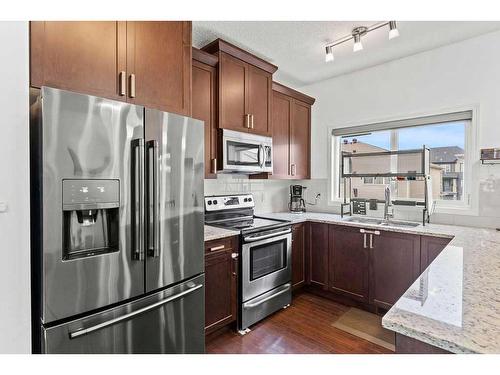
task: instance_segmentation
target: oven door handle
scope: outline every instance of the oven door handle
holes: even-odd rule
[[[274,298],[280,295],[290,291],[291,287],[291,283],[286,283],[288,284],[283,285],[282,290],[275,293],[264,298],[253,303],[246,303],[242,306],[245,308],[252,308],[260,305],[265,302]]]
[[[255,242],[261,240],[270,238],[275,237],[286,234],[291,233],[291,230],[292,229],[288,228],[286,230],[265,235],[253,237],[254,236],[250,236],[244,237],[244,241],[247,242]]]
[[[261,162],[259,163],[259,167],[262,168],[264,167],[265,163],[265,150],[263,145],[259,145],[259,159]],[[262,158],[260,158],[260,154],[262,151]]]

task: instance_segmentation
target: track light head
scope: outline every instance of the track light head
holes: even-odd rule
[[[389,35],[389,39],[393,39],[399,36],[399,32],[397,28],[396,21],[389,21],[389,29],[390,27]]]
[[[361,27],[357,27],[352,30],[352,35],[354,39],[353,52],[357,52],[363,50],[363,46],[361,42],[361,36],[366,34],[368,30],[366,27],[362,26]]]
[[[331,46],[327,46],[325,47],[326,53],[325,58],[325,62],[332,62],[334,60],[333,47]]]

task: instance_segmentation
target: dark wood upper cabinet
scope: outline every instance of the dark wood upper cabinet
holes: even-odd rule
[[[369,294],[369,275],[368,271],[369,263],[369,255],[368,248],[364,242],[364,237],[359,228],[331,225],[329,234],[330,238],[329,277],[329,286],[330,290],[362,302],[368,302]]]
[[[201,49],[209,53],[216,54],[219,59],[219,128],[248,132],[263,135],[271,135],[272,127],[271,115],[272,99],[272,74],[276,71],[277,67],[225,41],[218,39]]]
[[[135,103],[169,112],[191,116],[191,73],[192,69],[191,34],[191,21],[135,21],[127,23],[127,71],[129,75],[129,91],[135,80],[135,94],[129,92],[129,101]]]
[[[125,93],[120,95],[120,83],[121,73],[126,79],[126,22],[105,21],[73,22],[53,22],[35,21],[30,23],[30,78],[31,86],[36,87],[46,86],[124,101],[126,100]]]
[[[372,235],[370,254],[370,303],[382,308],[389,309],[404,293],[418,277],[420,274],[420,236],[393,232],[380,231],[380,235]]]
[[[327,289],[328,285],[329,243],[329,225],[321,223],[310,223],[309,231],[308,256],[308,262],[309,266],[308,275],[308,280],[309,284],[322,287],[322,288]]]
[[[191,115],[191,22],[186,21],[138,22],[117,22],[113,21],[97,22],[79,22],[36,21],[30,23],[30,47],[31,85],[35,87],[47,86],[139,104],[153,108],[185,115]]]
[[[215,178],[217,167],[217,70],[218,59],[214,56],[194,48],[193,49],[192,84],[192,117],[204,121],[205,137],[204,147],[205,153],[205,178]]]
[[[311,107],[315,99],[297,91],[273,81],[272,88],[272,126],[273,148],[273,174],[260,174],[251,178],[291,179],[306,179],[310,178],[310,144],[311,122]]]
[[[272,116],[271,110],[272,102],[272,75],[265,71],[252,65],[248,65],[248,112],[251,116],[251,127],[250,131],[254,133],[266,135],[271,135],[272,125],[271,126]]]
[[[290,152],[291,174],[294,179],[306,179],[310,178],[310,132],[311,126],[310,122],[311,116],[311,106],[303,102],[294,99],[292,109],[292,119],[290,127]]]
[[[272,178],[280,179],[285,179],[290,178],[290,122],[292,111],[293,99],[279,92],[273,91],[273,108],[272,112],[273,134],[273,169]]]
[[[421,271],[422,273],[441,252],[451,240],[450,238],[437,237],[427,236],[421,236],[421,259],[420,263]]]
[[[247,65],[243,62],[221,51],[219,55],[219,128],[241,131],[247,131],[246,108],[247,110],[246,85]]]
[[[236,320],[237,310],[237,258],[233,258],[232,254],[237,252],[237,239],[233,237],[220,240],[216,240],[205,243],[205,332],[210,333]]]
[[[292,226],[292,286],[294,290],[302,286],[305,282],[305,251],[306,243],[305,245],[306,237],[306,224],[300,223]]]

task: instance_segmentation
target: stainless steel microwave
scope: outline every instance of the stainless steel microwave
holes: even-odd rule
[[[272,138],[268,137],[224,129],[222,131],[222,148],[223,164],[221,172],[250,174],[266,172],[272,172]]]

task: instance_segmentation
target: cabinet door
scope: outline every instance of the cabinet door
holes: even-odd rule
[[[271,114],[272,92],[272,76],[267,72],[251,65],[247,65],[248,67],[247,71],[248,83],[247,87],[248,107],[247,113],[251,114],[251,127],[248,132],[263,135],[271,135],[271,124],[272,118]]]
[[[246,113],[246,76],[247,64],[242,61],[232,57],[221,51],[219,58],[219,69],[220,73],[219,82],[219,128],[230,129],[240,131],[247,131]]]
[[[128,101],[164,111],[185,115],[191,115],[191,68],[192,64],[191,29],[191,22],[185,21],[137,21],[135,22],[127,22],[127,69],[129,76],[129,85],[133,84],[131,75],[135,75],[135,97],[133,92],[129,92],[129,97]]]
[[[205,137],[204,147],[205,151],[205,178],[216,178],[216,144],[217,140],[216,117],[216,68],[197,61],[193,61],[192,74],[192,117],[204,121]]]
[[[235,320],[236,318],[236,276],[237,269],[235,261],[232,257],[232,250],[228,249],[205,255],[205,332],[209,333]]]
[[[282,178],[288,178],[290,174],[290,122],[291,106],[292,100],[287,96],[277,92],[273,92],[272,122],[273,142],[273,177]]]
[[[328,224],[316,223],[310,223],[309,244],[309,281],[311,285],[321,286],[326,289],[328,285],[328,263],[329,253],[328,251],[329,245]]]
[[[293,225],[292,230],[292,284],[293,290],[303,285],[305,281],[305,224],[299,224]]]
[[[420,274],[420,236],[416,235],[404,234],[392,232],[382,232],[379,236],[373,235],[372,247],[370,250],[370,272],[371,276],[370,291],[370,302],[380,307],[388,309],[397,301],[418,277]]]
[[[421,253],[420,272],[423,272],[441,252],[452,239],[446,238],[426,236],[421,236]]]
[[[71,22],[46,22],[38,21],[30,23],[30,74],[31,86],[36,87],[46,86],[118,100],[126,101],[126,95],[120,96],[120,71],[125,76],[126,66],[126,22],[107,21]]]
[[[293,178],[302,179],[306,179],[310,178],[310,114],[311,106],[296,100],[293,101],[290,130],[290,153],[291,173]]]
[[[369,260],[368,248],[364,244],[364,237],[359,228],[332,226],[330,228],[330,251],[329,274],[329,285],[330,289],[338,293],[345,295],[362,302],[368,302],[369,274],[368,270]]]

